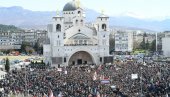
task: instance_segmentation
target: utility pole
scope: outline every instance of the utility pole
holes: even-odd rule
[[[24,62],[25,70],[25,97],[27,97],[27,82],[26,69],[26,64]]]
[[[157,31],[156,33],[156,53],[158,50],[157,46],[158,48],[157,44],[158,46],[157,41]]]
[[[144,68],[140,67],[140,97],[144,96],[143,95],[142,82],[142,69]]]

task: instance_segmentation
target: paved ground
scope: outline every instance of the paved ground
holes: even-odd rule
[[[23,60],[34,57],[39,57],[37,56],[0,56],[0,59],[7,58],[10,60]]]
[[[19,94],[17,95],[11,95],[8,97],[33,97],[31,95],[25,96],[23,94]]]

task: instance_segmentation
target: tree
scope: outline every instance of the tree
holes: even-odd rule
[[[149,50],[150,46],[150,44],[148,40],[147,39],[146,46],[146,50]]]
[[[157,39],[153,40],[150,47],[150,51],[156,51],[156,40]]]
[[[145,44],[144,39],[140,44],[139,49],[145,49]]]
[[[137,49],[140,49],[140,43],[138,41],[134,41],[133,44],[133,51]]]
[[[33,48],[34,48],[34,49],[38,54],[39,46],[38,42],[36,42]]]
[[[43,54],[43,47],[39,47],[39,54]]]
[[[41,60],[41,64],[44,64],[44,62],[45,61]]]
[[[50,65],[49,61],[47,64],[48,68]]]
[[[6,72],[9,72],[10,68],[10,65],[9,60],[10,59],[6,58],[5,67]]]
[[[26,53],[26,47],[31,45],[27,42],[23,41],[21,45],[21,48],[20,53]]]
[[[140,49],[146,50],[146,49],[145,37],[147,37],[146,33],[145,32],[143,35],[143,40],[140,44]]]
[[[25,49],[27,54],[31,54],[35,51],[34,50],[32,47],[28,46],[26,46]]]

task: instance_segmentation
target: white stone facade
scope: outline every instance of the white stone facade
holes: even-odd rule
[[[48,25],[48,35],[49,41],[42,47],[44,47],[44,51],[43,52],[46,59],[46,62],[50,62],[53,66],[57,66],[59,64],[63,66],[78,64],[103,64],[104,62],[104,57],[109,56],[109,35],[110,35],[108,22],[109,18],[103,14],[101,16],[97,17],[96,21],[93,26],[86,25],[85,20],[85,16],[84,11],[81,7],[77,6],[76,1],[74,0],[66,4],[63,10],[63,16],[56,15],[58,16],[54,17],[53,16],[53,21],[52,23]],[[91,58],[86,58],[89,57]]]
[[[163,55],[166,57],[170,57],[170,44],[169,46],[170,41],[170,37],[164,37],[166,38],[162,38],[162,47]]]
[[[117,51],[120,52],[118,51],[125,52],[131,52],[133,49],[133,32],[123,31],[117,31],[115,34],[115,51]]]
[[[21,47],[22,41],[22,37],[21,32],[1,32],[0,35],[0,50],[3,49],[1,50],[15,49],[20,49]]]

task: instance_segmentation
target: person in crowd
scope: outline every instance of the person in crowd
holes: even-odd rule
[[[144,65],[140,63],[132,62],[124,63],[118,63],[106,65],[92,65],[94,66],[86,65],[82,65],[72,66],[57,68],[42,68],[44,69],[36,68],[32,69],[28,68],[21,70],[14,70],[8,73],[5,79],[0,81],[0,87],[4,89],[4,93],[7,94],[20,95],[18,94],[31,95],[34,97],[72,97],[139,97],[142,95],[145,97],[162,97],[166,96],[170,94],[170,65],[167,63],[162,64],[157,62]],[[130,78],[132,74],[137,74],[138,78],[134,79]],[[114,84],[115,88],[110,87]]]

